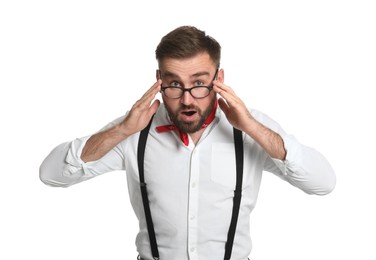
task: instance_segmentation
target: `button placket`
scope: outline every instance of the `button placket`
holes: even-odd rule
[[[198,187],[199,175],[199,151],[197,147],[192,151],[191,158],[190,172],[189,195],[189,203],[188,214],[189,220],[187,224],[188,226],[188,252],[191,260],[197,259],[197,226],[198,228],[197,222],[198,200],[198,191],[199,185]]]

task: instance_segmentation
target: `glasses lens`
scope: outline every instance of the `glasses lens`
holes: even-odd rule
[[[210,89],[208,87],[204,86],[202,87],[195,87],[191,89],[191,95],[196,98],[203,98],[209,95],[210,91]]]
[[[183,94],[183,90],[181,88],[175,87],[169,87],[164,90],[165,95],[170,98],[180,98]]]

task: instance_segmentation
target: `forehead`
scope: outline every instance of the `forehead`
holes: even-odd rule
[[[208,53],[201,53],[197,55],[189,58],[182,59],[166,58],[160,62],[159,67],[162,74],[166,74],[175,75],[181,77],[191,76],[199,74],[207,73],[208,74],[213,73],[216,69],[214,64],[210,57]]]

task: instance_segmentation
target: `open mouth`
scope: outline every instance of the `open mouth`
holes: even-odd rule
[[[188,116],[192,116],[198,112],[194,111],[184,111],[186,112],[182,112],[182,114]]]

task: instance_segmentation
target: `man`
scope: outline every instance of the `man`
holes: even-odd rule
[[[247,109],[242,101],[229,86],[224,84],[224,70],[220,68],[220,46],[217,41],[194,27],[182,26],[165,35],[155,51],[159,67],[156,73],[157,82],[133,105],[127,115],[116,120],[96,134],[59,145],[50,153],[41,166],[40,179],[48,185],[66,187],[110,171],[126,170],[131,202],[141,226],[136,241],[140,259],[172,259],[176,260],[195,259],[222,259],[247,260],[251,250],[251,241],[249,231],[249,216],[256,202],[263,170],[269,171],[309,194],[323,195],[332,191],[335,185],[335,175],[327,160],[318,152],[299,143],[293,136],[286,134],[278,124],[259,111]],[[159,92],[162,96],[163,104],[155,97]]]

